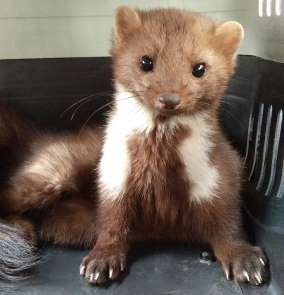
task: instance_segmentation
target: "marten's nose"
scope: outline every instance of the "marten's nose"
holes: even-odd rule
[[[159,101],[161,105],[162,108],[172,110],[176,108],[180,103],[180,99],[179,95],[171,93],[166,93],[168,94],[163,94],[159,97]]]

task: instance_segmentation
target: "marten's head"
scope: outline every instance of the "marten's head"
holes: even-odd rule
[[[137,99],[145,105],[156,114],[165,117],[174,114],[196,112],[200,110],[216,108],[230,78],[234,71],[236,51],[243,36],[243,28],[239,23],[232,21],[217,24],[205,16],[186,11],[174,9],[161,9],[146,11],[142,11],[126,7],[120,7],[117,11],[113,31],[113,45],[112,50],[114,77],[116,83],[135,96],[133,99]]]

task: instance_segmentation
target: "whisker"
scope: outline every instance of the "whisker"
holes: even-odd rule
[[[107,91],[103,92],[97,92],[89,95],[80,99],[71,105],[66,109],[65,109],[61,115],[61,116],[63,115],[78,104],[87,100],[90,98],[94,97],[94,96],[98,97],[104,95],[113,95],[114,92],[112,91]],[[140,90],[135,90],[135,92],[139,93],[143,93],[146,91]],[[124,92],[130,92],[128,91],[121,91]]]
[[[106,91],[104,92],[97,92],[89,95],[80,99],[74,103],[66,109],[63,112],[60,116],[61,117],[67,112],[77,105],[79,104],[81,105],[82,103],[82,105],[90,99],[95,96],[98,97],[102,96],[103,95],[112,95],[113,93],[113,91]]]
[[[73,120],[76,115],[81,107],[82,106],[89,101],[86,101],[82,103],[75,109],[70,118],[70,120]],[[118,99],[116,98],[117,101],[120,101],[136,97],[134,96],[127,96],[129,97],[125,97]]]
[[[72,114],[70,118],[70,120],[73,120],[76,114],[81,107],[82,106],[90,100],[93,96],[99,97],[103,95],[109,95],[114,93],[112,92],[98,92],[93,94],[92,94],[85,97],[74,103],[66,109],[63,112],[60,116],[61,117],[67,112],[73,108],[73,107],[77,107],[76,108]],[[141,93],[144,91],[138,91],[137,92]],[[79,105],[79,106],[76,105],[80,104]],[[127,92],[126,90],[125,92]]]
[[[87,96],[85,97],[84,97],[81,99],[77,101],[68,107],[61,113],[60,117],[64,116],[64,114],[70,110],[75,106],[78,104],[80,104],[80,103],[85,101],[94,96],[96,95],[94,94],[92,94]]]
[[[115,102],[114,100],[111,101],[103,105],[97,109],[93,111],[86,121],[85,121],[80,130],[80,132],[82,131],[93,117],[96,114],[100,111],[107,107]],[[126,97],[119,99],[116,100],[121,101],[134,98],[136,96],[128,96],[130,97]]]
[[[93,111],[86,121],[84,123],[81,128],[79,133],[85,128],[88,123],[93,117],[96,114],[101,110],[102,110],[113,103],[113,101],[110,102],[105,104],[97,109]]]
[[[77,113],[83,105],[84,105],[90,101],[88,100],[85,101],[79,104],[80,105],[76,107],[72,114],[70,118],[70,120],[73,120]]]
[[[82,106],[89,102],[89,100],[87,100],[83,102],[79,104],[80,105],[76,107],[72,114],[70,118],[70,120],[73,120],[76,115]]]

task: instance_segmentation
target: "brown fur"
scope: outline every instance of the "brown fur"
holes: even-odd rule
[[[27,211],[44,207],[51,204],[59,198],[65,193],[91,191],[93,184],[93,180],[95,176],[94,168],[99,156],[101,142],[102,130],[98,128],[95,130],[85,130],[78,135],[52,136],[46,136],[36,137],[30,144],[28,154],[24,161],[17,168],[4,189],[2,198],[3,210],[9,213],[17,212],[24,213]]]
[[[108,263],[108,257],[113,257],[109,267],[117,270],[118,267],[114,261],[116,255],[125,257],[130,245],[134,243],[146,240],[166,240],[208,245],[212,246],[218,258],[222,261],[228,260],[234,247],[240,243],[240,247],[249,247],[243,240],[241,225],[239,192],[240,188],[240,160],[237,154],[228,144],[220,133],[215,137],[218,144],[211,155],[211,161],[218,167],[221,174],[222,182],[217,199],[213,202],[202,205],[188,201],[190,186],[184,174],[184,167],[180,160],[175,147],[187,136],[190,135],[190,130],[180,128],[172,138],[166,135],[162,136],[155,129],[148,137],[136,136],[129,141],[129,148],[132,160],[131,171],[123,197],[119,202],[103,201],[98,210],[99,216],[98,220],[99,234],[98,240],[90,255],[83,262],[88,265],[86,273],[87,278],[93,270],[104,272],[107,266],[101,263]],[[107,279],[105,274],[98,279],[97,283],[102,283]],[[118,264],[121,263],[122,258],[117,258]],[[239,279],[245,280],[240,272]]]
[[[225,139],[218,122],[218,106],[235,66],[234,56],[242,35],[241,27],[233,23],[217,24],[206,17],[194,13],[172,9],[151,10],[145,12],[123,7],[118,10],[113,35],[113,46],[112,50],[114,79],[128,91],[135,94],[140,102],[155,114],[155,127],[147,135],[138,132],[129,137],[127,143],[131,166],[131,171],[122,194],[116,199],[107,198],[105,190],[98,185],[97,197],[93,199],[93,179],[97,180],[96,169],[101,153],[102,129],[88,130],[81,135],[51,136],[42,136],[31,140],[25,160],[17,168],[1,194],[1,208],[6,215],[13,214],[36,216],[41,219],[38,225],[41,239],[63,245],[94,247],[81,265],[81,273],[89,282],[100,284],[117,277],[126,265],[128,251],[133,244],[142,240],[170,240],[210,245],[223,266],[225,273],[239,281],[246,281],[245,271],[254,285],[259,283],[258,273],[262,281],[267,271],[260,261],[266,262],[265,257],[259,248],[253,247],[243,240],[240,212],[240,194],[241,167],[239,157]],[[175,116],[189,116],[202,112],[208,113],[208,121],[214,132],[214,147],[209,153],[209,163],[218,170],[221,180],[214,200],[198,203],[190,199],[192,184],[186,173],[185,165],[181,159],[177,147],[193,134],[191,128],[178,124],[174,132],[161,131],[160,125]],[[157,98],[164,93],[174,93],[180,96],[181,102],[173,112],[162,112],[157,107]],[[155,67],[153,72],[143,73],[139,67],[139,59],[146,54],[153,58]],[[206,75],[201,78],[192,77],[192,68],[199,62],[206,62]]]
[[[142,25],[128,34],[125,38],[121,37],[119,42],[114,41],[112,51],[114,76],[115,80],[123,85],[130,91],[134,93],[146,104],[151,106],[155,105],[157,97],[162,93],[177,93],[181,96],[182,102],[176,112],[186,111],[188,113],[210,106],[210,109],[217,109],[221,97],[233,72],[235,64],[231,54],[224,55],[220,50],[222,43],[219,37],[213,37],[217,26],[214,22],[204,16],[194,13],[172,9],[162,10],[139,11]],[[146,54],[152,56],[156,65],[154,72],[144,74],[137,65],[140,57]],[[208,67],[207,74],[201,79],[197,79],[190,74],[194,65],[201,62],[206,62]],[[130,16],[127,25],[131,27],[132,20]]]
[[[98,219],[99,235],[95,246],[88,257],[83,261],[82,268],[85,278],[91,282],[100,284],[119,275],[119,265],[126,255],[130,245],[134,242],[147,239],[175,240],[208,244],[213,247],[217,258],[221,261],[227,277],[231,276],[240,281],[247,281],[247,274],[251,283],[256,284],[265,277],[265,270],[261,263],[265,259],[260,249],[252,247],[243,240],[241,225],[239,196],[240,190],[241,168],[239,157],[225,139],[218,124],[218,106],[235,66],[235,51],[242,36],[242,28],[234,23],[216,24],[207,18],[196,14],[173,9],[164,10],[138,11],[123,7],[118,10],[114,31],[112,54],[115,81],[137,97],[148,108],[156,114],[156,125],[174,115],[188,115],[202,111],[207,111],[211,118],[215,136],[215,147],[210,154],[211,165],[216,166],[222,180],[218,188],[217,197],[214,201],[198,204],[189,201],[191,183],[185,176],[185,170],[175,147],[186,137],[190,136],[191,130],[180,128],[173,134],[160,134],[157,127],[146,136],[142,134],[133,135],[127,142],[131,160],[131,171],[122,195],[114,201],[104,198],[105,190],[101,191],[102,200],[98,208]],[[181,102],[175,110],[169,114],[161,113],[157,107],[157,98],[164,93],[174,93],[179,95]],[[146,54],[153,58],[154,66],[153,72],[144,73],[139,67],[139,59]],[[208,67],[205,77],[197,79],[190,74],[193,66],[204,61]],[[260,279],[255,277],[254,268],[259,272]]]
[[[77,247],[89,248],[94,245],[96,238],[96,234],[95,230],[96,226],[95,209],[95,201],[88,196],[80,195],[69,197],[62,200],[57,204],[51,208],[44,210],[39,219],[38,226],[39,236],[42,241],[46,241],[58,245]]]
[[[12,111],[2,106],[2,111],[0,115],[2,126],[6,126],[4,136],[10,135],[13,142],[10,147],[22,145],[21,158],[15,153],[10,153],[10,162],[13,167],[10,178],[2,185],[1,194],[1,215],[11,223],[22,228],[27,235],[35,242],[35,233],[38,232],[40,240],[62,245],[89,247],[95,242],[95,231],[94,227],[95,221],[95,200],[91,197],[94,192],[94,180],[96,176],[95,166],[100,154],[102,132],[101,128],[82,130],[81,134],[49,135],[44,135],[32,132]],[[28,226],[35,220],[36,228]],[[0,148],[9,143],[5,140]],[[14,144],[17,137],[20,143]],[[25,132],[31,136],[25,138]],[[8,154],[3,153],[3,158]]]

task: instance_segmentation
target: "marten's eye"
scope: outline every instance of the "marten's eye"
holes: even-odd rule
[[[205,63],[200,63],[196,64],[193,68],[192,72],[193,76],[197,77],[198,78],[202,77],[204,74],[206,70],[206,66]]]
[[[153,71],[154,65],[152,58],[147,55],[145,55],[141,57],[140,62],[140,67],[142,71],[146,72]]]

